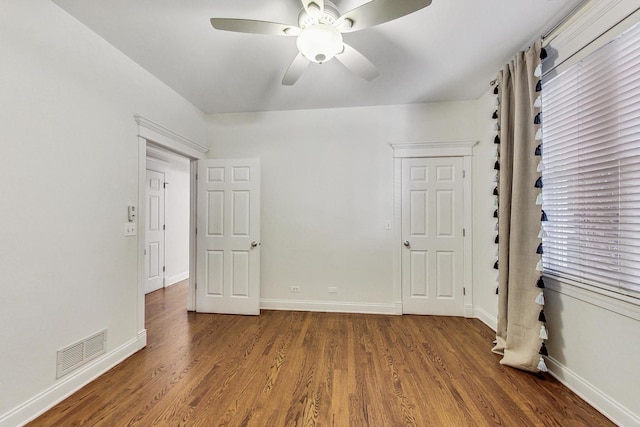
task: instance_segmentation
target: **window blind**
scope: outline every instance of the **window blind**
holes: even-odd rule
[[[545,81],[542,99],[543,123],[543,208],[549,220],[544,223],[543,244],[543,267],[546,272],[594,286],[640,298],[640,26],[637,25],[556,77]]]

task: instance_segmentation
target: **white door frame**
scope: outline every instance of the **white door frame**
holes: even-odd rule
[[[157,123],[142,116],[137,115],[133,117],[138,125],[138,213],[137,226],[138,234],[137,238],[138,260],[138,311],[137,315],[138,337],[138,350],[146,346],[145,309],[145,264],[144,248],[146,239],[144,227],[139,225],[145,223],[146,216],[145,197],[145,184],[147,164],[147,147],[149,143],[171,151],[190,159],[190,213],[189,244],[190,260],[189,271],[190,277],[196,277],[196,241],[195,237],[196,215],[196,184],[197,160],[202,159],[210,149]],[[195,290],[194,281],[190,279],[186,310],[195,310]]]
[[[473,308],[472,249],[472,202],[473,198],[471,178],[472,174],[472,167],[473,147],[479,142],[475,141],[436,141],[432,142],[396,143],[391,144],[394,160],[394,225],[393,276],[393,283],[395,306],[402,308],[402,232],[401,228],[402,220],[402,158],[434,157],[461,157],[463,161],[463,167],[465,174],[463,181],[464,224],[465,234],[463,250],[464,262],[463,280],[465,290],[464,301],[464,315],[469,318],[474,317]],[[397,314],[402,314],[401,308]]]

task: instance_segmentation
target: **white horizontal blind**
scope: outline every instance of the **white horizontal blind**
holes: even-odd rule
[[[544,83],[542,99],[543,123],[543,208],[549,219],[544,224],[545,235],[543,239],[543,266],[545,271],[590,285],[640,297],[640,26],[637,25],[560,75]]]

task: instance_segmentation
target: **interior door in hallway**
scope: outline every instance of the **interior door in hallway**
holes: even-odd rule
[[[197,221],[197,248],[196,311],[202,312],[257,315],[260,311],[260,166],[258,159],[232,159],[226,160],[198,160]]]
[[[463,226],[464,211],[463,184],[463,163],[460,157],[432,157],[428,158],[406,158],[402,160],[402,293],[403,313],[410,314],[447,315],[460,316],[464,315],[463,262],[464,245]]]
[[[146,230],[145,254],[146,258],[145,267],[146,276],[145,293],[148,293],[164,287],[165,267],[165,191],[164,187],[165,179],[164,173],[151,170],[147,170],[146,177],[146,202],[147,212],[145,224]]]

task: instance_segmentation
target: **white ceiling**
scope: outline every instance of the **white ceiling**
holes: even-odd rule
[[[368,57],[382,73],[375,81],[368,82],[353,74],[335,59],[323,64],[311,64],[297,83],[290,87],[281,85],[282,76],[297,53],[295,38],[226,32],[213,29],[208,21],[212,17],[257,19],[297,25],[297,18],[301,5],[299,0],[52,0],[58,5],[206,113],[248,112],[418,103],[422,102],[476,99],[489,89],[488,83],[511,57],[553,26],[583,0],[434,0],[430,6],[405,17],[374,27],[345,35],[345,41]],[[342,14],[367,0],[333,0]]]

